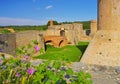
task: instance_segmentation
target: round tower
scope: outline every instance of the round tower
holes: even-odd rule
[[[120,50],[119,52],[120,48],[120,0],[98,0],[98,28],[97,32],[92,40],[88,46],[81,60],[81,62],[85,63],[86,64],[99,65],[116,66],[120,66]]]
[[[120,22],[120,0],[98,0],[98,27],[101,31],[101,29],[108,30],[120,30],[120,24],[119,26]]]
[[[91,31],[90,36],[92,36],[93,37],[97,31],[97,20],[91,20],[90,23],[90,27]]]

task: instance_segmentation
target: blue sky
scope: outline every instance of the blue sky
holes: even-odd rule
[[[98,18],[97,17],[97,0],[0,0],[0,25],[40,25],[45,24],[51,19],[55,20],[59,22],[70,21],[86,21],[94,19]]]

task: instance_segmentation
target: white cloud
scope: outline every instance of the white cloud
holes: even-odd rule
[[[51,5],[49,5],[45,7],[46,10],[50,9],[54,6]]]
[[[0,26],[14,25],[42,25],[46,24],[47,21],[36,20],[28,19],[15,18],[1,17],[0,18]]]

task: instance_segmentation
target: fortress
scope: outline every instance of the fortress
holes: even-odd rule
[[[53,21],[51,19],[50,24],[51,25],[47,27],[49,28],[45,31],[41,31],[33,30],[15,33],[5,34],[0,34],[0,48],[2,48],[2,49],[1,53],[2,52],[9,54],[15,55],[16,53],[16,51],[15,51],[17,47],[24,46],[28,46],[26,45],[30,43],[34,40],[37,40],[39,42],[39,46],[44,49],[45,49],[45,44],[50,43],[48,44],[52,44],[55,47],[62,47],[68,45],[74,45],[78,44],[79,41],[90,41],[93,37],[97,30],[97,22],[96,20],[92,20],[91,23],[91,32],[87,32],[86,30],[83,30],[83,24],[81,23],[64,24],[58,25],[53,25]]]
[[[57,36],[58,36],[66,38],[66,45],[69,44],[74,45],[78,44],[79,41],[90,41],[96,32],[97,30],[97,21],[96,20],[92,20],[90,24],[91,24],[91,32],[87,32],[87,30],[83,30],[83,24],[81,23],[76,23],[68,24],[54,25],[53,24],[52,19],[50,22],[50,25],[47,30],[44,36],[54,36],[52,37]]]
[[[44,43],[50,43],[54,45],[56,47],[61,47],[67,45],[75,45],[80,41],[89,41],[90,43],[81,60],[81,62],[86,64],[93,65],[101,65],[116,66],[120,66],[120,25],[120,0],[98,0],[98,20],[92,20],[91,23],[91,29],[89,34],[85,34],[88,32],[84,30],[83,29],[83,24],[79,23],[65,24],[57,25],[53,25],[53,23],[51,20],[50,25],[48,28],[45,32],[37,31],[29,31],[21,33],[15,33],[10,35],[6,35],[0,34],[0,47],[4,47],[5,48],[2,52],[8,53],[8,54],[12,54],[16,52],[10,53],[10,52],[14,50],[15,48],[20,46],[21,45],[26,45],[30,41],[34,39],[37,39],[40,43],[41,44],[40,46],[44,48]],[[12,41],[11,39],[12,37]],[[14,49],[13,47],[14,45]],[[10,46],[12,47],[9,47]]]

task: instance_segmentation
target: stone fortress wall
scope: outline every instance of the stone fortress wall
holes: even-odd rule
[[[77,44],[77,42],[78,42],[82,32],[81,30],[83,29],[81,29],[82,27],[81,28],[82,24],[75,24],[77,25],[73,24],[63,24],[61,25],[57,25],[49,27],[48,26],[48,30],[46,32],[46,37],[47,35],[58,36],[65,36],[67,39],[68,43],[73,44]],[[77,26],[79,28],[74,28]],[[62,35],[62,31],[63,33],[65,35]]]
[[[31,30],[33,31],[29,30],[31,31],[26,31],[17,33],[15,34],[16,36],[16,47],[25,46],[30,43],[32,43],[33,40],[37,40],[40,44],[40,42],[44,40],[41,40],[44,38],[41,36],[41,32],[36,30]],[[43,44],[43,43],[42,42],[42,44]]]
[[[16,48],[17,48],[21,46],[26,46],[30,43],[31,43],[31,45],[33,40],[37,40],[39,42],[39,46],[44,49],[44,43],[43,34],[42,36],[40,31],[33,30],[31,31],[27,31],[16,33],[2,34],[0,34],[0,52],[10,54],[14,56],[16,55]]]
[[[55,36],[62,36],[62,31],[64,34],[64,35],[67,39],[69,44],[74,44],[74,45],[78,43],[80,41],[90,41],[96,32],[97,30],[97,21],[96,20],[92,20],[91,23],[91,28],[90,32],[91,30],[90,35],[88,35],[86,34],[86,30],[83,30],[83,24],[82,23],[78,23],[66,24],[57,25],[53,25],[53,23],[51,22],[49,23],[52,23],[48,28],[45,35],[48,36],[48,35]]]
[[[15,54],[16,45],[15,47],[16,40],[14,39],[16,39],[15,34],[0,34],[0,52],[10,54],[14,56]]]
[[[0,48],[1,52],[14,55],[16,54],[16,48],[22,46],[27,46],[27,44],[28,44],[34,40],[37,40],[39,42],[39,46],[44,49],[45,49],[45,41],[44,43],[45,38],[43,37],[48,36],[50,36],[51,39],[51,36],[55,36],[53,37],[57,42],[61,42],[64,41],[64,43],[59,43],[62,44],[64,46],[68,44],[76,45],[79,41],[90,41],[92,39],[91,35],[93,36],[96,31],[93,30],[97,30],[97,26],[94,26],[97,24],[94,24],[95,22],[95,20],[92,26],[90,26],[95,28],[91,28],[92,35],[91,33],[88,37],[88,35],[86,35],[86,31],[84,30],[83,29],[83,24],[79,23],[67,24],[57,25],[53,25],[51,21],[51,24],[46,31],[42,31],[32,30],[21,32],[16,33],[4,34],[0,34]],[[61,41],[58,39],[59,37],[61,40]],[[56,44],[55,41],[54,44]],[[57,46],[59,47],[58,44]],[[56,36],[56,40],[55,38]]]

